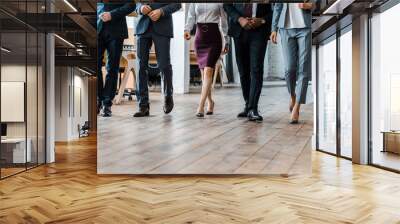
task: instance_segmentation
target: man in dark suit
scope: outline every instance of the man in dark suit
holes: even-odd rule
[[[263,117],[258,113],[258,104],[263,84],[263,79],[264,61],[268,40],[271,30],[272,12],[272,8],[270,4],[247,3],[235,3],[231,4],[224,4],[224,8],[229,17],[229,27],[228,34],[233,37],[235,46],[235,54],[240,76],[242,91],[245,102],[244,110],[238,114],[238,117],[246,117],[251,121],[262,121]]]
[[[152,3],[150,4],[137,4],[137,12],[140,16],[136,29],[137,41],[137,55],[139,60],[138,89],[137,93],[139,101],[139,111],[134,114],[134,117],[142,117],[149,116],[149,112],[150,108],[149,104],[148,77],[148,66],[150,49],[153,43],[154,43],[158,67],[162,75],[164,100],[164,112],[167,114],[172,111],[174,104],[173,99],[172,70],[170,55],[170,40],[173,36],[173,25],[172,14],[181,8],[181,4],[173,3],[169,4],[163,3]]]
[[[126,0],[124,4],[119,1],[104,0],[97,4],[97,30],[98,52],[97,64],[98,74],[98,113],[103,109],[102,115],[105,117],[109,117],[112,115],[111,110],[112,102],[116,94],[118,71],[119,73],[119,65],[122,52],[123,43],[124,39],[128,38],[128,33],[126,20],[126,16],[135,10],[135,4],[130,0]],[[107,72],[106,79],[103,81],[102,64],[105,52],[107,52],[107,62],[106,66]]]

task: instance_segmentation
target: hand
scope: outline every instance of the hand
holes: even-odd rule
[[[277,44],[277,32],[275,31],[273,31],[270,36],[270,38],[272,42],[272,43]]]
[[[261,18],[254,18],[250,19],[250,21],[249,26],[253,29],[260,27],[263,23],[263,19]]]
[[[191,39],[191,35],[189,31],[185,31],[184,33],[184,37],[186,40],[190,40]]]
[[[103,22],[107,22],[111,21],[112,17],[110,12],[105,12],[101,14],[100,17]]]
[[[238,21],[242,28],[247,29],[245,30],[249,30],[250,28],[249,24],[250,22],[248,18],[240,17]]]
[[[146,15],[152,11],[152,8],[148,5],[143,5],[140,10],[143,15]]]
[[[222,55],[224,55],[228,53],[229,51],[229,46],[230,45],[226,44],[222,51]]]
[[[156,9],[156,10],[151,11],[148,15],[153,22],[155,22],[159,20],[162,14],[162,11],[160,9]]]
[[[313,3],[299,3],[298,5],[300,9],[306,10],[310,10],[314,7]]]

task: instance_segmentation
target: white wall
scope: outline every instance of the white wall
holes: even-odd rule
[[[75,68],[67,67],[56,67],[55,110],[55,123],[56,127],[55,138],[56,141],[68,141],[79,138],[78,125],[83,125],[85,121],[88,121],[88,78],[81,72]]]

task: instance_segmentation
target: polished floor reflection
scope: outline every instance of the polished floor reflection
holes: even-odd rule
[[[98,174],[288,174],[309,173],[311,169],[310,161],[311,139],[313,125],[312,118],[312,104],[306,105],[299,125],[289,125],[288,93],[285,87],[264,88],[260,104],[260,110],[264,117],[264,123],[254,123],[236,118],[237,113],[243,108],[240,88],[229,88],[216,90],[216,100],[215,115],[207,116],[203,119],[198,119],[195,115],[199,94],[176,95],[175,100],[176,107],[171,115],[164,115],[161,108],[162,104],[159,94],[152,94],[151,116],[147,118],[133,118],[132,115],[137,108],[135,102],[127,102],[122,105],[114,106],[112,118],[99,118],[98,149]]]

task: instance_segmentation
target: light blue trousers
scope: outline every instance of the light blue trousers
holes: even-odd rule
[[[285,77],[289,94],[292,96],[296,96],[296,102],[301,104],[305,104],[306,100],[308,85],[309,81],[311,77],[311,50],[312,52],[311,43],[311,28],[302,28],[300,29],[279,29],[279,33],[281,38],[281,43],[283,52],[285,68]]]

